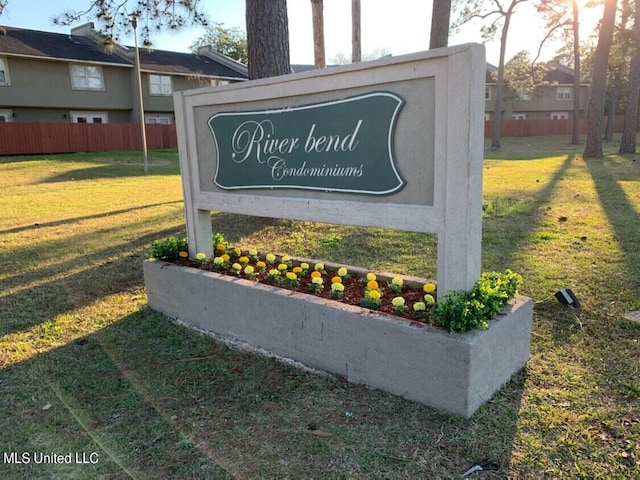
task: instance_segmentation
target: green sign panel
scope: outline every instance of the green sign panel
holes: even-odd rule
[[[388,92],[374,92],[342,99],[295,107],[269,110],[219,113],[212,116],[208,122],[216,144],[217,162],[214,183],[222,189],[272,189],[276,188],[301,189],[380,195],[391,194],[403,188],[405,184],[395,163],[393,139],[395,126],[399,112],[404,102],[399,96]]]

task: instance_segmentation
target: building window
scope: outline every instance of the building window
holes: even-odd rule
[[[515,120],[526,120],[527,118],[527,114],[525,113],[515,113],[517,114],[513,114],[512,117]]]
[[[12,111],[8,110],[0,110],[0,123],[7,122],[11,122],[12,120],[13,115]]]
[[[485,101],[487,101],[491,100],[491,89],[489,86],[485,86]]]
[[[72,88],[79,90],[104,90],[102,70],[100,66],[81,65],[72,65],[71,70]]]
[[[71,112],[71,119],[73,123],[108,123],[108,116],[106,112]]]
[[[145,117],[145,123],[150,124],[163,124],[167,125],[171,124],[171,120],[170,117],[166,116],[152,115],[148,115],[146,116]]]
[[[569,116],[568,112],[551,112],[550,114],[550,118],[553,120],[566,120],[570,117]]]
[[[491,116],[490,113],[485,113],[484,116],[484,121],[489,121],[491,120]]]
[[[4,58],[0,58],[0,86],[7,86],[11,83],[9,83],[8,64],[6,59]]]
[[[518,100],[523,101],[530,101],[531,99],[531,94],[529,90],[525,89],[519,89],[517,93],[517,96]]]
[[[171,77],[163,75],[155,75],[151,74],[149,77],[150,86],[149,87],[150,95],[163,95],[168,96],[172,94],[172,90]]]
[[[572,87],[559,87],[557,88],[556,99],[559,100],[563,101],[567,101],[571,100],[572,96]]]
[[[8,61],[6,58],[0,57],[0,86],[9,86],[10,84],[10,80],[8,66]]]

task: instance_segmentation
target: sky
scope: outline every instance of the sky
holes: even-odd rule
[[[384,50],[396,55],[428,50],[431,16],[431,1],[417,0],[361,0],[361,29],[363,54]],[[62,27],[52,24],[52,18],[68,10],[86,9],[91,0],[10,0],[0,20],[1,25],[68,34],[71,27]],[[324,0],[325,50],[328,64],[340,54],[351,58],[351,0]],[[314,64],[311,6],[311,0],[288,0],[288,11],[290,42],[290,58],[292,64]],[[508,39],[507,60],[521,50],[530,50],[532,59],[536,55],[538,42],[543,38],[542,23],[530,6],[521,5],[514,16]],[[210,21],[224,24],[225,28],[238,27],[245,31],[245,0],[201,0]],[[188,52],[191,44],[206,32],[205,27],[193,27],[177,33],[164,33],[151,38],[156,49],[183,52]],[[450,37],[449,46],[472,42],[482,43],[478,24],[468,26]],[[499,55],[499,44],[497,40],[486,45],[487,61],[497,66]],[[558,44],[543,53],[541,60],[551,59]],[[120,42],[129,45],[133,45],[133,35],[121,35]],[[582,32],[589,32],[593,27],[582,28]],[[89,19],[78,22],[75,26],[86,23]]]

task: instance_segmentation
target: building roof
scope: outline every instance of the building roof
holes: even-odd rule
[[[199,75],[234,78],[247,78],[247,74],[241,71],[244,67],[238,63],[236,69],[217,61],[207,55],[203,55],[188,53],[183,53],[160,50],[150,50],[142,47],[139,51],[141,70],[187,75]],[[128,48],[133,51],[133,47]]]
[[[130,66],[129,62],[117,55],[111,55],[102,51],[98,43],[88,38],[83,36],[54,33],[10,27],[4,27],[0,33],[0,54],[62,60],[72,60],[97,63],[118,64]]]
[[[543,78],[545,82],[555,83],[563,85],[572,84],[574,83],[575,75],[575,71],[572,69],[561,64],[557,61],[551,61],[547,63],[549,70],[545,74]]]
[[[543,82],[547,82],[552,84],[569,85],[573,85],[575,75],[575,71],[572,69],[559,63],[556,59],[546,63],[548,69],[543,76]],[[490,84],[495,84],[496,82],[498,67],[488,63],[486,65],[485,83]]]
[[[106,64],[117,66],[131,67],[135,65],[134,54],[134,47],[116,45],[114,53],[107,53],[102,49],[99,40],[101,35],[93,29],[93,24],[89,23],[71,30],[71,35],[23,29],[14,27],[4,27],[0,29],[0,55],[28,57],[64,61],[73,61]],[[218,77],[243,80],[248,78],[247,67],[215,51],[209,47],[202,47],[197,54],[140,48],[139,53],[141,70],[177,75]]]

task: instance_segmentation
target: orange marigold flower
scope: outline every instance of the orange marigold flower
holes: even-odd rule
[[[310,275],[313,278],[320,278],[322,276],[321,272],[317,271],[314,270]]]
[[[188,252],[184,251],[180,251],[178,255],[180,256],[178,257],[184,258],[188,258],[189,255]]]
[[[342,283],[342,278],[339,276],[335,276],[331,278],[331,283]]]
[[[216,250],[220,251],[224,251],[226,248],[227,247],[223,244],[217,244],[216,246]]]
[[[380,287],[379,286],[376,280],[371,280],[367,282],[367,286],[369,289],[376,290]]]

